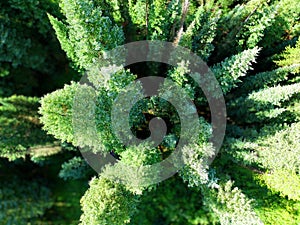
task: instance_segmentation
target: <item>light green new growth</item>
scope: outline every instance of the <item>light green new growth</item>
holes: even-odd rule
[[[108,180],[104,178],[100,177],[101,178],[93,178],[90,182],[90,187],[84,195],[81,200],[82,207],[83,213],[80,219],[82,225],[89,225],[93,224],[110,225],[112,224],[117,225],[121,225],[126,224],[130,222],[130,217],[135,213],[137,201],[136,197],[131,193],[122,185]]]

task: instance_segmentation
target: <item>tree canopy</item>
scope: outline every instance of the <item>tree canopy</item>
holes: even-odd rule
[[[210,0],[206,1],[186,0],[112,0],[57,0],[31,1],[10,0],[0,3],[1,38],[0,47],[0,167],[13,176],[0,175],[0,224],[50,223],[52,215],[58,224],[220,224],[225,225],[256,224],[299,224],[300,220],[300,73],[299,51],[300,43],[300,6],[295,0],[241,0]],[[199,56],[210,69],[220,87],[226,103],[226,134],[220,151],[210,140],[214,137],[213,117],[205,94],[189,74],[191,62],[183,58],[177,66],[151,62],[142,62],[119,68],[116,61],[108,69],[119,69],[108,76],[101,69],[107,62],[108,52],[115,49],[118,56],[126,55],[119,46],[136,41],[168,41],[175,47],[184,47]],[[135,174],[147,176],[147,169],[165,160],[176,151],[180,139],[184,137],[182,115],[190,115],[197,114],[197,121],[190,127],[193,132],[199,126],[200,134],[182,146],[182,157],[185,163],[173,177],[158,183],[145,183]],[[186,95],[196,107],[182,103],[183,114],[167,100],[159,96],[144,97],[143,83],[138,79],[151,76],[160,76],[175,84],[184,94],[176,96],[182,102]],[[113,111],[119,96],[128,96],[127,102],[135,104],[127,113],[126,103],[117,106],[128,114],[128,125],[133,135],[143,141],[131,145],[123,143],[112,125],[115,121]],[[89,167],[91,163],[82,152],[88,147],[92,148],[93,158],[109,156],[115,158],[115,164],[106,165],[101,174]],[[160,143],[154,146],[147,138],[153,135],[161,135],[162,130],[152,130],[154,118],[164,122],[167,130]],[[167,87],[166,82],[159,84],[157,90],[171,95],[175,90]],[[69,212],[64,215],[62,207],[76,208],[76,215]],[[127,136],[121,115],[117,120]],[[131,91],[132,83],[139,91]],[[89,99],[78,103],[78,99]],[[127,179],[135,182],[122,182]],[[213,163],[207,162],[213,157]]]

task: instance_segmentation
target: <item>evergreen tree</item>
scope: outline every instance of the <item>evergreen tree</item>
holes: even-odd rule
[[[199,195],[199,203],[190,203],[182,200],[184,204],[190,204],[188,210],[192,209],[195,214],[179,215],[175,218],[171,208],[152,219],[139,217],[139,209],[151,211],[151,206],[143,205],[143,199],[155,192],[156,186],[142,186],[134,187],[129,184],[113,183],[101,174],[90,182],[90,187],[81,200],[83,213],[81,219],[81,224],[152,224],[165,220],[171,224],[216,224],[216,216],[220,224],[261,224],[266,223],[281,224],[285,222],[264,214],[263,210],[275,210],[265,195],[261,196],[264,191],[283,206],[287,196],[290,200],[289,204],[296,207],[299,196],[299,121],[299,94],[300,90],[298,62],[299,40],[295,48],[287,47],[276,64],[272,61],[290,44],[299,38],[299,8],[287,9],[288,0],[267,2],[259,0],[243,1],[239,4],[228,1],[208,1],[202,2],[189,0],[159,1],[147,1],[142,0],[123,2],[118,1],[66,0],[61,0],[60,7],[67,20],[61,20],[49,15],[49,18],[63,49],[79,71],[87,71],[100,58],[105,57],[105,50],[110,50],[130,40],[158,40],[171,41],[175,45],[181,45],[189,48],[201,56],[211,67],[225,96],[229,118],[226,136],[223,147],[211,166],[203,166],[202,160],[213,155],[214,146],[210,145],[208,140],[212,133],[205,108],[206,104],[203,94],[187,77],[188,69],[184,63],[174,68],[149,65],[124,69],[114,74],[108,79],[104,77],[97,77],[95,73],[87,77],[97,89],[95,93],[89,86],[74,82],[45,96],[41,101],[41,120],[46,131],[62,141],[66,141],[77,147],[94,146],[96,152],[110,153],[112,150],[120,160],[116,165],[118,169],[123,168],[121,163],[140,166],[156,163],[174,150],[174,144],[180,138],[171,107],[157,97],[142,101],[133,108],[130,121],[135,134],[141,133],[147,137],[145,126],[149,124],[149,115],[165,117],[171,115],[170,121],[175,124],[165,140],[155,149],[147,150],[147,144],[130,147],[123,146],[111,129],[111,120],[110,113],[114,98],[123,91],[125,87],[137,77],[143,77],[144,68],[154,75],[158,73],[172,79],[176,84],[184,89],[195,102],[200,116],[199,123],[203,131],[198,140],[184,146],[183,151],[187,160],[186,166],[176,175],[174,187],[188,188],[190,192]],[[79,129],[87,131],[77,138],[72,121],[75,93],[97,100],[95,106],[88,105],[86,110],[81,106],[82,114],[78,115]],[[88,117],[89,110],[95,110],[96,114],[95,122],[96,134],[80,118]],[[118,177],[117,170],[107,166],[106,173],[113,177]],[[81,161],[74,158],[70,163],[65,164],[63,171],[67,171],[68,166]],[[294,221],[288,224],[296,224],[299,217],[287,213]],[[170,189],[163,196],[158,194],[161,199],[174,194]],[[250,174],[250,179],[246,181],[244,171]],[[285,32],[279,26],[280,22],[284,22]],[[82,167],[78,165],[78,174],[82,173]],[[294,15],[285,17],[291,10]],[[233,187],[233,179],[238,187]],[[67,178],[73,175],[60,175]],[[192,148],[194,155],[189,155]],[[107,13],[113,8],[113,13]],[[256,192],[250,192],[255,187]]]

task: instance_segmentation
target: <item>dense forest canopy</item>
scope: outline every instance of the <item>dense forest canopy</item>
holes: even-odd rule
[[[295,0],[172,0],[168,1],[160,0],[9,0],[0,2],[0,170],[0,224],[110,224],[210,224],[232,225],[250,224],[295,225],[300,224],[300,4]],[[204,92],[191,75],[190,62],[183,57],[182,62],[175,65],[156,62],[141,62],[120,67],[108,77],[101,70],[101,63],[114,48],[119,55],[124,54],[120,46],[145,40],[169,42],[175,48],[185,48],[196,54],[209,69],[217,81],[226,105],[226,133],[220,149],[211,141],[215,136],[211,106]],[[185,138],[182,116],[191,115],[190,110],[197,114],[197,119],[190,131],[199,127],[199,135],[185,143],[181,150],[184,164],[174,176],[159,182],[139,182],[144,178],[126,168],[151,168],[175,153],[180,139]],[[183,104],[183,114],[171,102],[158,96],[143,97],[143,84],[139,81],[150,76],[159,76],[175,84],[177,89],[168,88],[165,82],[158,85],[158,91],[171,95],[178,89],[182,90],[176,99],[183,99],[183,94],[193,101],[194,108]],[[114,131],[112,124],[119,121],[123,125],[121,115],[118,119],[111,114],[118,96],[128,96],[127,102],[134,103],[128,112],[128,128],[141,142],[126,146]],[[91,148],[96,159],[97,154],[114,157],[116,164],[107,166],[99,173],[92,168],[86,154],[82,153],[86,146]],[[160,118],[167,127],[160,143],[153,145],[147,138],[153,135],[161,135],[162,130],[153,130],[150,125],[154,118]],[[74,101],[79,95],[88,98],[93,104]],[[128,89],[133,83],[140,91],[134,92]],[[119,106],[120,112],[128,107],[127,103]],[[92,119],[92,128],[85,118]],[[207,163],[213,157],[213,163]],[[123,182],[127,179],[134,182]]]

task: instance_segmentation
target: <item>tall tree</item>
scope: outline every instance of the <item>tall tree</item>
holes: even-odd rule
[[[147,125],[154,116],[170,117],[169,133],[157,148],[151,149],[147,143],[131,147],[123,146],[112,131],[110,113],[114,99],[131,82],[137,77],[143,77],[146,67],[148,75],[162,74],[171,79],[189,94],[194,101],[200,115],[199,124],[203,130],[198,140],[185,146],[188,161],[178,174],[193,193],[199,194],[199,205],[195,204],[197,213],[184,219],[185,213],[172,220],[172,209],[157,215],[151,213],[152,219],[138,217],[139,208],[151,211],[151,206],[139,205],[137,199],[143,202],[143,198],[151,193],[155,193],[155,185],[135,187],[131,184],[113,183],[100,175],[91,181],[90,188],[83,197],[81,201],[83,212],[81,224],[108,224],[141,223],[146,224],[150,221],[168,221],[173,224],[206,224],[215,222],[215,217],[223,224],[261,224],[265,223],[280,224],[285,222],[262,213],[264,209],[276,210],[261,193],[272,193],[278,204],[284,205],[286,195],[290,200],[288,204],[296,205],[299,200],[298,186],[299,174],[299,95],[300,91],[299,68],[293,61],[297,56],[298,51],[289,47],[283,55],[284,59],[276,65],[272,60],[283,51],[286,45],[292,45],[299,35],[299,7],[293,8],[293,16],[289,15],[290,10],[286,8],[290,0],[265,2],[260,0],[244,1],[240,4],[222,0],[201,2],[192,0],[156,1],[141,0],[124,2],[116,1],[62,0],[59,5],[67,20],[60,20],[49,14],[49,18],[63,49],[81,72],[87,70],[100,58],[105,56],[105,51],[113,49],[127,40],[158,40],[169,41],[189,48],[201,56],[211,67],[220,85],[227,102],[228,112],[228,126],[224,144],[218,156],[210,167],[203,167],[201,159],[211,155],[214,147],[208,144],[212,129],[205,109],[206,103],[203,94],[187,76],[188,70],[184,63],[174,68],[154,66],[150,64],[120,70],[107,79],[92,75],[88,76],[89,81],[98,89],[94,93],[89,86],[74,82],[42,98],[40,111],[45,130],[60,140],[69,142],[76,146],[99,146],[94,150],[106,153],[113,152],[120,162],[116,164],[122,169],[122,164],[139,166],[155,164],[172,152],[180,136],[179,128],[171,106],[155,97],[139,102],[133,109],[130,120],[134,133],[147,137]],[[79,137],[74,136],[75,131],[72,122],[72,112],[76,93],[96,99],[97,105],[88,109],[97,112],[95,123],[97,140],[88,132]],[[112,177],[117,176],[117,170],[105,169]],[[79,129],[90,131],[86,124],[82,122]],[[174,185],[180,186],[182,181],[177,176]],[[214,216],[205,216],[204,207]],[[297,220],[291,212],[286,213],[292,220]],[[161,199],[173,194],[171,189]],[[287,32],[279,26],[283,21]],[[89,115],[82,112],[81,118]],[[194,155],[188,155],[192,148]],[[234,179],[238,187],[233,187]],[[108,13],[112,7],[114,12]],[[247,172],[249,180],[245,180]]]

